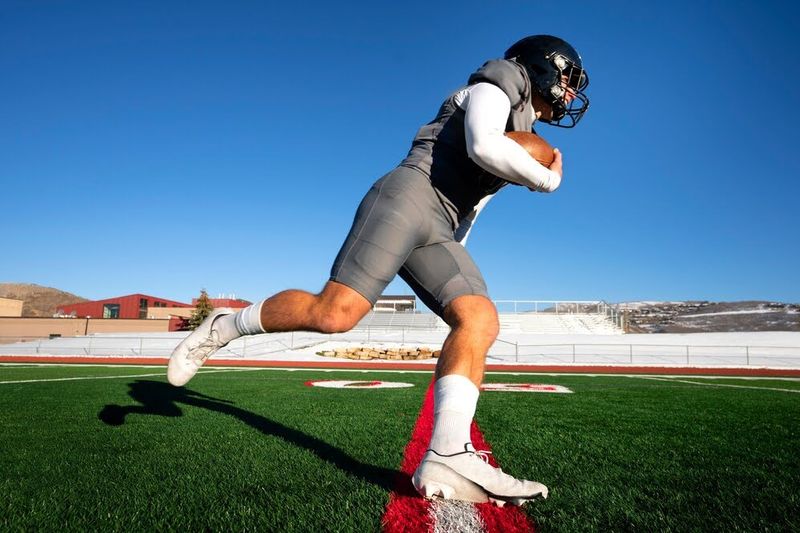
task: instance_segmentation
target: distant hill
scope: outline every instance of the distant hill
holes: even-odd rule
[[[629,317],[629,332],[634,333],[679,333],[759,331],[800,331],[800,304],[761,301],[717,302],[699,301],[686,301],[682,302],[629,302],[619,304],[621,309],[626,309]]]
[[[0,283],[0,297],[23,300],[22,317],[53,317],[59,305],[89,301],[79,296],[53,288],[33,284],[15,283]]]

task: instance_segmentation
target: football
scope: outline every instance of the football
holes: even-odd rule
[[[553,147],[541,137],[532,132],[520,131],[513,131],[505,133],[505,135],[519,144],[534,158],[542,165],[549,168],[554,159],[554,154]]]

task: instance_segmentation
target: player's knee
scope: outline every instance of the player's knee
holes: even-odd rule
[[[358,322],[357,318],[343,310],[329,309],[321,312],[317,321],[319,331],[323,333],[342,333],[351,330]]]
[[[449,325],[454,328],[468,328],[472,333],[484,337],[491,343],[497,338],[500,328],[498,315],[494,304],[487,298],[480,296],[466,296],[457,298],[446,307],[445,318]]]
[[[498,315],[494,306],[490,304],[490,307],[480,313],[479,317],[477,318],[478,322],[477,327],[483,337],[484,336],[489,342],[493,342],[499,334],[500,328]]]
[[[325,333],[341,333],[349,331],[357,324],[364,314],[361,309],[341,301],[320,299],[318,304],[315,309],[316,321],[319,331]]]
[[[350,331],[372,307],[370,302],[353,289],[338,283],[328,282],[322,292],[315,297],[315,303],[312,311],[317,330],[324,333],[340,333]]]

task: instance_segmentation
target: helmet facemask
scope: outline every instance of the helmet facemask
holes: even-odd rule
[[[570,128],[575,126],[589,107],[589,101],[584,91],[589,83],[587,71],[559,52],[553,52],[546,57],[546,61],[553,67],[555,75],[543,83],[536,83],[543,81],[541,77],[534,81],[543,99],[552,108],[552,119],[541,119],[541,121],[559,127]],[[572,97],[571,101],[567,103],[565,97],[568,90]]]

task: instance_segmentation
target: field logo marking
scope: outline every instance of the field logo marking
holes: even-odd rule
[[[401,382],[381,381],[376,380],[370,381],[346,380],[311,380],[305,382],[305,386],[326,388],[349,389],[369,389],[404,388],[413,387],[413,384]]]
[[[481,388],[484,391],[518,392],[531,392],[554,393],[573,393],[573,391],[566,387],[558,385],[523,383],[484,383]]]

